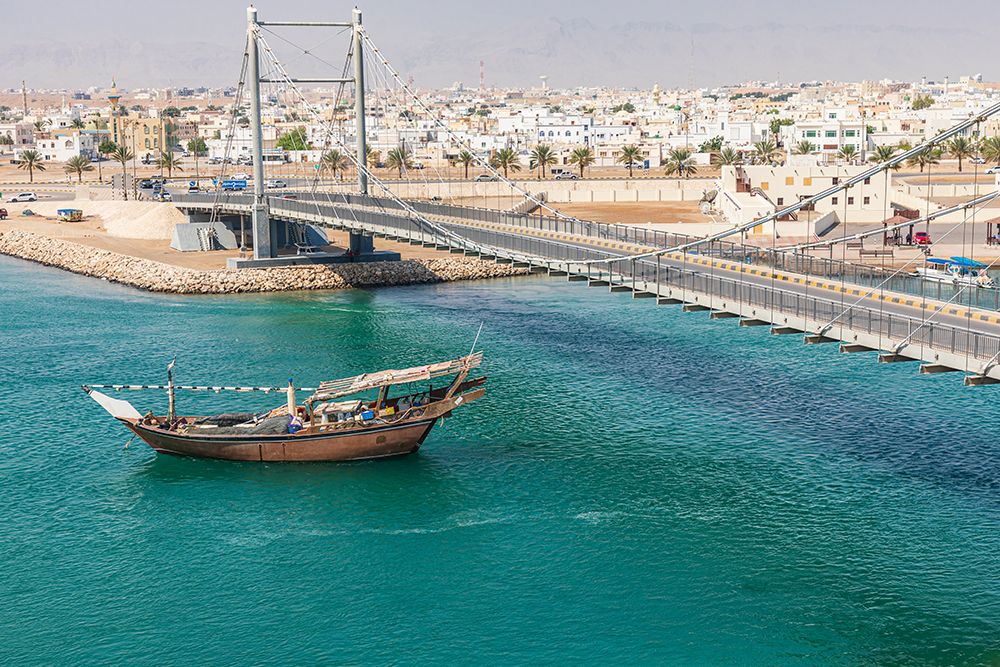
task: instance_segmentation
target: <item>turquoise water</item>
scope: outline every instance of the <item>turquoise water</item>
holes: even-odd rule
[[[1000,389],[964,389],[958,376],[918,376],[912,364],[877,366],[874,359],[779,336],[556,280],[530,279],[368,291],[200,298],[153,295],[0,257],[0,512],[0,654],[8,664],[622,663],[657,664],[1000,664]],[[159,457],[139,442],[123,450],[128,434],[79,391],[81,382],[162,383],[166,360],[178,355],[177,379],[184,383],[303,384],[362,371],[451,357],[466,352],[481,320],[490,393],[434,432],[418,455],[399,460],[349,464],[242,464]],[[181,394],[183,405],[199,411],[233,406],[225,397]],[[139,409],[164,408],[164,396],[129,393]],[[239,394],[237,400],[263,407],[282,398]]]

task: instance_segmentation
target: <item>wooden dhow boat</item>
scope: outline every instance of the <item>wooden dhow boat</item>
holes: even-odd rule
[[[287,388],[251,387],[174,386],[172,374],[173,362],[169,365],[167,386],[131,385],[83,385],[88,395],[158,453],[208,458],[247,461],[346,461],[385,458],[416,453],[438,420],[449,417],[456,408],[484,396],[486,377],[469,378],[471,372],[482,364],[482,352],[474,352],[454,360],[399,370],[388,370],[320,383],[318,388],[295,389],[290,380]],[[177,389],[211,391],[244,391],[287,392],[287,403],[262,413],[242,412],[203,416],[176,416],[175,393]],[[132,390],[167,389],[169,400],[168,414],[160,417],[148,411],[144,416],[128,402],[102,393],[96,389]],[[296,403],[296,390],[314,392],[301,404]],[[430,381],[444,377],[452,378],[445,386],[435,388]],[[392,388],[411,385],[394,397]]]

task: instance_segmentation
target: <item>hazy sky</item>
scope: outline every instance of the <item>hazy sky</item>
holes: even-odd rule
[[[628,0],[512,0],[489,2],[462,0],[371,0],[361,4],[369,34],[402,73],[413,76],[418,86],[441,86],[458,80],[477,85],[480,59],[485,60],[487,84],[534,86],[540,74],[548,74],[551,86],[600,85],[641,86],[715,85],[753,79],[811,80],[816,79],[940,79],[981,72],[989,80],[1000,79],[997,42],[991,38],[1000,20],[1000,0],[965,0],[955,4],[935,0],[841,0],[834,2],[759,0],[696,2]],[[4,0],[0,57],[0,87],[18,87],[23,77],[30,87],[81,87],[105,83],[114,75],[123,87],[235,84],[245,29],[245,0],[173,0],[163,3],[110,0],[83,3],[79,0]],[[354,3],[331,0],[258,0],[261,19],[348,20]],[[318,30],[284,29],[280,33],[340,67],[347,47],[346,38]],[[331,70],[269,35],[295,74],[317,75]]]

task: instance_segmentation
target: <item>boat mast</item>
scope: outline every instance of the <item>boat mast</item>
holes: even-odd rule
[[[168,423],[172,423],[175,419],[175,394],[172,374],[172,370],[176,361],[176,357],[167,365],[168,385],[168,412],[167,417]]]

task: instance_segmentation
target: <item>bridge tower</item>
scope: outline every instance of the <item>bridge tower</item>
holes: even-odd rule
[[[367,150],[365,112],[365,88],[362,31],[362,13],[360,9],[355,7],[352,13],[354,82],[355,95],[356,133],[357,161],[359,165],[367,166],[368,155]],[[350,253],[355,257],[371,254],[374,250],[372,237],[351,233],[350,238]],[[369,195],[367,174],[363,169],[357,168],[359,194],[365,196]]]
[[[250,117],[252,142],[254,187],[253,191],[252,222],[255,260],[277,257],[277,251],[268,208],[264,178],[260,83],[274,83],[273,79],[261,79],[257,37],[259,26],[332,27],[351,28],[353,32],[353,78],[330,78],[290,79],[296,83],[354,83],[357,145],[357,159],[360,165],[367,165],[367,152],[365,110],[365,89],[362,24],[362,14],[360,9],[354,8],[351,22],[259,21],[256,7],[250,6],[247,10],[248,52],[248,68],[247,73],[250,102]],[[350,233],[350,249],[353,257],[370,256],[374,253],[372,238],[360,234]],[[369,195],[367,173],[362,169],[358,169],[358,188],[361,195]]]

